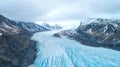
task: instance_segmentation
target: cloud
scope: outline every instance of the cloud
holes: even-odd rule
[[[0,0],[1,1],[0,4],[0,13],[6,16],[11,19],[15,20],[24,21],[50,21],[73,20],[79,20],[81,18],[93,18],[97,17],[106,18],[119,18],[120,12],[120,1],[118,0],[98,0],[100,1],[96,0]]]
[[[91,1],[91,6],[90,6],[93,11],[104,13],[110,13],[108,14],[115,13],[113,14],[118,13],[120,12],[120,0],[98,0],[100,1],[96,0],[92,0],[94,1]]]

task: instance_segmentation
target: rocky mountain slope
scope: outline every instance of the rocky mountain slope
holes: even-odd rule
[[[32,40],[31,39],[32,34],[36,32],[47,31],[49,30],[45,28],[36,24],[32,23],[26,23],[22,22],[20,23],[10,20],[9,19],[4,17],[5,16],[0,15],[0,67],[28,67],[28,65],[32,64],[34,61],[36,57],[36,42]]]
[[[116,20],[104,19],[99,18],[95,19],[91,19],[91,20],[86,23],[88,24],[82,24],[87,22],[82,22],[77,29],[73,30],[68,30],[62,31],[58,33],[54,34],[54,36],[61,37],[68,37],[72,39],[74,39],[85,45],[97,47],[103,47],[112,49],[116,50],[120,50],[120,20]]]
[[[13,25],[17,25],[16,26],[21,28],[31,33],[32,31],[32,33],[45,31],[49,31],[50,29],[49,28],[45,28],[44,26],[36,24],[32,22],[24,22],[20,21],[22,22],[17,22]]]

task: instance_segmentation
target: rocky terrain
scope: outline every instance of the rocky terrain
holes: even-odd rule
[[[73,30],[67,30],[59,32],[55,34],[54,35],[54,36],[59,37],[67,37],[73,39],[74,39],[79,42],[83,44],[88,46],[101,47],[108,48],[116,50],[120,50],[120,20],[112,19],[114,20],[110,19],[107,19],[97,18],[95,19],[89,19],[89,21],[85,22],[81,22],[78,28],[77,28]],[[88,24],[85,24],[86,23]]]
[[[31,36],[34,34],[32,33],[44,31],[48,31],[49,30],[45,28],[36,24],[32,23],[23,23],[25,22],[20,23],[10,20],[9,19],[4,17],[5,16],[0,15],[0,67],[29,67],[27,66],[31,64],[35,62],[34,61],[36,57],[36,42],[32,40],[31,41]]]

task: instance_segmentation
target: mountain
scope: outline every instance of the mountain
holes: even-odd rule
[[[46,23],[44,23],[40,25],[46,28],[46,29],[53,30],[57,30],[62,29],[62,27],[56,24],[54,25],[50,25]]]
[[[32,23],[16,22],[5,17],[1,15],[0,16],[0,67],[29,67],[27,66],[31,64],[35,62],[34,61],[36,57],[36,42],[32,40],[31,41],[31,36],[34,34],[32,33],[44,31],[48,31],[48,29],[47,29],[42,26],[40,26],[36,24]]]
[[[20,29],[12,24],[13,23],[15,22],[6,18],[1,15],[0,16],[0,31],[6,33],[16,33],[16,34],[20,32]]]
[[[58,33],[54,34],[54,36],[61,37],[66,37],[77,40],[79,42],[85,45],[97,47],[103,47],[112,49],[116,50],[120,50],[120,20],[114,20],[116,19],[111,20],[113,19],[109,19],[95,18],[97,19],[92,19],[87,22],[87,24],[84,23],[86,22],[81,22],[79,26],[79,27],[74,30],[68,30],[62,31]]]
[[[32,22],[24,22],[20,21],[22,22],[17,22],[13,24],[16,25],[16,26],[25,30],[31,33],[40,32],[44,31],[48,31],[51,30],[40,25],[36,24]]]

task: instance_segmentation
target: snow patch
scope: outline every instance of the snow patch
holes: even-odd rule
[[[90,29],[86,31],[87,33],[92,34],[93,34],[91,27]]]
[[[2,33],[0,33],[0,36],[2,36]]]

